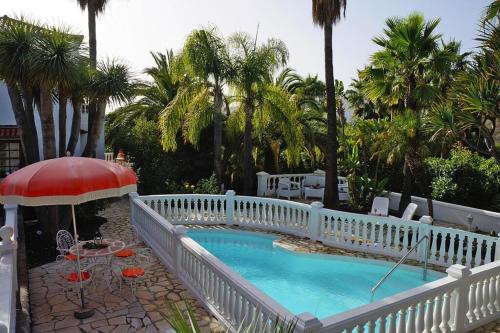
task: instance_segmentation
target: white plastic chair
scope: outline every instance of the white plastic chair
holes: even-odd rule
[[[410,203],[405,209],[400,219],[403,220],[407,221],[411,221],[418,207],[418,205],[414,203]],[[393,217],[395,216],[390,216]]]
[[[301,183],[289,181],[291,180],[287,178],[281,178],[278,183],[278,187],[276,192],[278,198],[281,197],[285,197],[289,200],[293,197],[299,197],[300,199],[301,193],[300,184]]]
[[[389,204],[389,198],[385,197],[375,197],[373,201],[371,211],[367,214],[372,215],[383,216],[387,217],[388,216]]]

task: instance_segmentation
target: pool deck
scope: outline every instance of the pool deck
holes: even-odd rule
[[[155,256],[152,263],[146,270],[146,278],[144,284],[138,287],[137,300],[133,301],[128,288],[124,286],[123,295],[116,289],[111,293],[104,284],[99,285],[95,291],[91,289],[89,297],[89,306],[97,310],[93,317],[83,320],[78,320],[73,317],[73,311],[78,308],[78,301],[75,294],[68,293],[67,298],[62,291],[60,281],[55,269],[55,263],[49,263],[29,270],[29,291],[32,326],[32,332],[103,332],[107,333],[144,332],[164,332],[170,328],[165,319],[168,314],[167,300],[177,303],[181,308],[185,306],[180,299],[185,299],[192,305],[203,332],[226,332],[225,328],[193,297],[176,277],[174,273],[167,270]],[[132,238],[129,219],[130,209],[126,199],[114,203],[100,214],[109,220],[99,228],[103,236],[122,239],[129,243]],[[280,242],[301,252],[314,253],[324,253],[392,261],[398,260],[382,256],[350,251],[329,247],[309,240],[282,234],[274,233],[280,236]],[[473,332],[500,332],[500,320],[481,327]],[[429,267],[434,270],[445,271],[440,267]]]

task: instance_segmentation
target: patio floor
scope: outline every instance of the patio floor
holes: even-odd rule
[[[76,295],[69,293],[69,300],[64,294],[55,270],[55,262],[31,269],[29,273],[29,284],[32,326],[32,332],[114,332],[165,332],[169,327],[165,319],[167,312],[167,299],[178,303],[180,307],[184,306],[181,298],[188,300],[193,306],[200,325],[204,332],[225,332],[226,330],[214,317],[210,316],[201,304],[197,301],[165,266],[155,257],[147,273],[145,284],[139,286],[136,294],[137,301],[133,301],[129,290],[125,285],[122,294],[117,290],[110,292],[103,282],[95,291],[91,290],[88,298],[90,307],[97,310],[93,317],[83,320],[78,320],[73,317],[73,311],[78,308],[78,301]],[[132,237],[129,219],[129,206],[127,200],[122,200],[114,203],[101,214],[109,220],[100,229],[103,237],[118,238],[130,243]],[[308,240],[282,234],[282,244],[294,247],[297,251],[328,253],[352,256],[359,256],[384,260],[389,258],[331,248]],[[473,332],[500,332],[500,320],[481,327]],[[437,267],[432,268],[442,270]]]
[[[68,292],[69,300],[63,293],[55,268],[55,263],[51,263],[29,270],[29,279],[30,303],[32,319],[32,332],[114,332],[164,332],[170,327],[164,319],[167,312],[167,299],[178,303],[181,308],[185,305],[180,298],[187,300],[193,305],[198,321],[204,332],[225,332],[224,328],[203,307],[165,267],[158,259],[154,258],[150,268],[146,270],[146,282],[137,288],[137,301],[132,301],[132,297],[128,287],[124,285],[122,295],[118,290],[110,292],[104,283],[99,284],[95,291],[91,289],[88,298],[89,308],[95,308],[95,315],[89,319],[79,320],[74,318],[73,313],[78,307],[78,300],[76,294]],[[128,201],[124,200],[114,203],[101,214],[109,220],[100,229],[103,237],[118,238],[130,243],[132,239],[132,233],[129,227],[129,208]]]

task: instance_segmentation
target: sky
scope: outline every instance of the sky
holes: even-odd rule
[[[153,64],[149,51],[180,50],[186,37],[191,30],[209,25],[216,25],[225,37],[241,30],[255,35],[258,27],[258,39],[263,42],[269,38],[279,38],[287,44],[290,54],[289,65],[302,75],[311,74],[324,78],[323,31],[312,24],[310,0],[110,0],[105,12],[97,18],[97,48],[98,58],[117,58],[128,64],[139,77],[144,68]],[[426,18],[442,18],[438,30],[445,40],[455,39],[462,42],[462,51],[471,51],[478,45],[474,40],[481,14],[490,0],[349,0],[345,18],[333,30],[334,75],[348,84],[368,61],[370,56],[378,47],[370,40],[383,32],[385,18],[393,16],[405,16],[414,11],[423,13]],[[48,23],[70,26],[75,33],[87,35],[87,14],[81,11],[76,0],[0,0],[0,16],[6,14],[12,17],[23,15]]]

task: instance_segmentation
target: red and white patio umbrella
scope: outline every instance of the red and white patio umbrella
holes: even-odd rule
[[[98,159],[78,157],[64,157],[35,163],[18,170],[5,178],[0,184],[0,204],[15,204],[27,206],[71,205],[75,243],[78,244],[78,236],[75,219],[74,206],[89,201],[105,198],[122,196],[127,193],[136,191],[136,174],[129,168],[124,167],[118,164]],[[79,278],[82,308],[84,308],[83,288],[82,279]],[[76,245],[79,277],[81,273],[79,247]],[[82,311],[81,317],[85,316]]]

